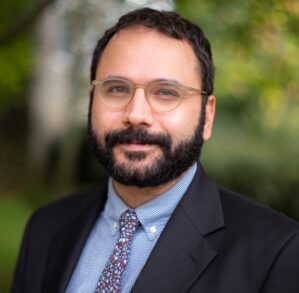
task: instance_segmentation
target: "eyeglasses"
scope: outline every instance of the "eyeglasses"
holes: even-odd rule
[[[90,83],[94,88],[94,93],[95,97],[100,99],[106,106],[116,109],[122,109],[126,107],[132,99],[137,88],[143,88],[145,91],[145,95],[148,102],[153,110],[159,112],[165,112],[173,110],[178,106],[186,95],[191,94],[209,95],[204,91],[182,85],[174,81],[164,80],[157,80],[145,85],[136,84],[124,78],[114,77],[110,77],[100,80],[94,80]]]

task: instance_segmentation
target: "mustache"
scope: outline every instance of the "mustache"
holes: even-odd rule
[[[116,130],[106,133],[105,138],[105,143],[107,147],[111,148],[119,144],[128,144],[132,143],[145,144],[154,144],[159,146],[164,149],[170,149],[172,143],[171,138],[169,135],[159,133],[155,134],[149,133],[147,129],[143,128],[139,128],[135,129],[135,128],[130,127],[125,129],[120,130]]]

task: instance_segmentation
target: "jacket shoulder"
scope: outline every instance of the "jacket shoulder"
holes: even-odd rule
[[[70,194],[52,202],[38,208],[32,215],[29,221],[29,225],[33,223],[41,228],[49,229],[58,225],[62,225],[64,221],[68,221],[69,219],[74,217],[79,214],[87,208],[91,206],[97,205],[101,206],[101,203],[105,201],[106,194],[105,189],[107,188],[104,187],[100,188],[96,188],[82,191]]]
[[[254,236],[262,242],[266,243],[269,241],[287,242],[291,238],[299,234],[299,224],[296,220],[292,219],[281,213],[276,211],[265,205],[256,202],[239,194],[222,187],[219,187],[220,195],[223,207],[225,222],[225,224],[233,228],[230,230],[238,229],[238,233],[242,233],[244,237]]]

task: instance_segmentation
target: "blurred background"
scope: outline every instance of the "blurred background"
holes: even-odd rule
[[[121,14],[138,7],[147,6],[159,9],[176,10],[202,27],[212,44],[216,69],[215,93],[217,97],[217,112],[213,137],[204,147],[202,161],[209,175],[223,185],[268,205],[294,218],[299,220],[299,32],[299,0],[180,0],[174,1],[112,0],[2,0],[0,14],[0,212],[0,292],[8,292],[24,226],[31,212],[37,207],[73,191],[100,184],[107,176],[97,163],[88,147],[86,125],[88,99],[90,59],[94,45],[105,29],[112,25]]]

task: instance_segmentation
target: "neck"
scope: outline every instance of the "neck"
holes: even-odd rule
[[[113,180],[113,185],[115,190],[118,195],[124,202],[129,207],[134,209],[152,200],[160,195],[174,185],[179,179],[179,178],[185,174],[168,182],[160,185],[151,187],[147,187],[127,186],[122,184],[115,180]]]

